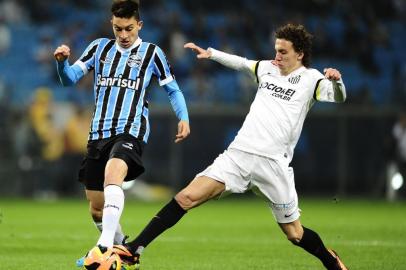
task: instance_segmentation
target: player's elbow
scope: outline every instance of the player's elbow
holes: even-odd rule
[[[344,103],[346,100],[346,92],[341,90],[340,90],[336,92],[334,97],[334,101],[337,103]]]
[[[342,97],[340,101],[338,102],[340,103],[344,103],[346,101],[347,97],[345,91],[342,95]]]
[[[337,103],[344,103],[346,101],[346,97],[344,97],[346,96],[342,97],[336,100]]]

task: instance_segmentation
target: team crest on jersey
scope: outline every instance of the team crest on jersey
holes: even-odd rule
[[[142,57],[137,54],[131,54],[128,58],[127,65],[132,68],[137,66],[138,67],[140,66],[142,61]]]
[[[299,74],[298,76],[291,77],[287,80],[292,84],[296,84],[299,83],[301,77]]]

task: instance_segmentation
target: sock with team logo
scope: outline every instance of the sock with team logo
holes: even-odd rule
[[[121,187],[116,185],[109,185],[104,188],[104,195],[105,199],[103,212],[102,223],[102,232],[100,237],[96,245],[101,245],[107,247],[112,247],[116,231],[118,227],[120,218],[124,207],[124,193]]]
[[[325,267],[328,269],[332,269],[336,264],[336,260],[328,251],[324,245],[323,242],[317,233],[303,226],[304,233],[303,234],[302,239],[298,242],[292,241],[293,244],[301,247],[308,252],[320,259]]]

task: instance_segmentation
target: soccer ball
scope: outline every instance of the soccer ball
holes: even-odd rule
[[[116,254],[114,253],[112,249],[107,249],[107,250],[103,252],[98,245],[89,251],[84,261],[84,265],[85,269],[90,270],[121,270],[121,261],[120,257]]]

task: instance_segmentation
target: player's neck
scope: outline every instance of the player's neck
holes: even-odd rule
[[[129,51],[133,49],[139,45],[141,44],[142,40],[140,37],[137,37],[137,38],[132,45],[127,48],[124,48],[120,46],[119,41],[118,43],[116,39],[116,44],[118,51],[122,52],[121,53]]]
[[[285,70],[280,70],[280,74],[283,76],[287,76],[298,69],[304,66],[303,65],[302,63],[301,63],[299,63],[293,66],[289,69]]]

